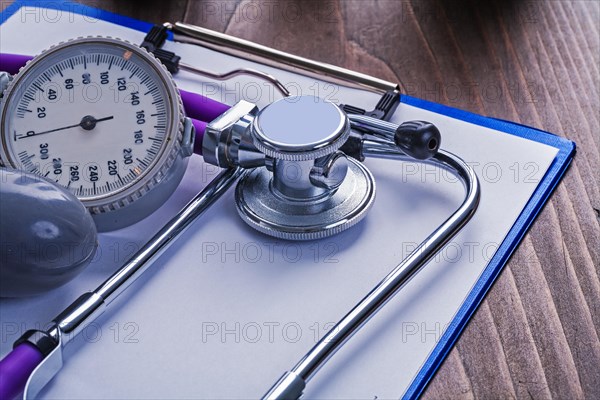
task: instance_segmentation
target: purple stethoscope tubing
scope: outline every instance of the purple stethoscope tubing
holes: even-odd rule
[[[186,116],[190,118],[196,130],[196,134],[194,150],[195,154],[202,154],[202,148],[201,144],[205,129],[207,124],[229,109],[230,106],[202,95],[179,89],[179,91],[183,104]],[[34,57],[29,56],[13,54],[0,53],[0,70],[8,73],[12,75],[16,74],[29,61]]]

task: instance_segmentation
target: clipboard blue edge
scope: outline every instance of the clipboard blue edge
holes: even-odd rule
[[[515,123],[479,115],[402,94],[401,99],[402,103],[474,124],[548,145],[558,149],[557,155],[528,202],[460,308],[446,330],[402,397],[404,399],[415,399],[420,396],[448,354],[507,262],[558,184],[572,161],[576,148],[576,143],[547,132]],[[69,1],[61,2],[48,2],[28,0],[17,0],[0,13],[0,26],[22,7],[40,7],[75,13],[117,24],[144,32],[149,30],[154,24]]]
[[[523,125],[494,118],[486,117],[413,97],[402,95],[401,102],[415,107],[420,108],[484,127],[507,133],[554,147],[558,149],[558,153],[530,199],[467,297],[446,330],[404,394],[402,399],[415,399],[420,396],[460,336],[462,332],[509,259],[558,184],[571,163],[576,150],[576,143],[550,133]]]

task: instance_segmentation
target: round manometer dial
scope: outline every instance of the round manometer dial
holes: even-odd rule
[[[1,106],[1,160],[6,165],[43,176],[70,190],[96,215],[107,213],[126,207],[146,195],[172,174],[175,164],[185,158],[190,143],[185,143],[184,122],[180,96],[168,72],[154,56],[137,46],[117,39],[96,37],[71,40],[51,48],[29,62],[14,78],[4,93]],[[118,227],[134,221],[154,210],[137,210],[133,218],[127,218],[121,223],[112,216],[110,227]],[[162,196],[151,196],[157,205],[168,193]]]

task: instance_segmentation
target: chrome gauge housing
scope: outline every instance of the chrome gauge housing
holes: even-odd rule
[[[85,37],[63,42],[43,52],[28,63],[12,79],[4,91],[0,104],[0,162],[6,166],[40,175],[68,189],[79,198],[92,214],[99,230],[113,230],[132,224],[152,213],[173,193],[184,174],[188,156],[192,154],[194,134],[191,122],[184,117],[182,102],[174,81],[162,63],[144,49],[123,40],[107,37]]]

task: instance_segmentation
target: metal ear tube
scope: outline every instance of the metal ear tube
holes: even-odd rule
[[[296,365],[291,371],[285,373],[264,396],[263,399],[296,399],[301,396],[306,384],[329,358],[408,282],[451,238],[457,234],[473,215],[479,202],[480,190],[478,180],[474,172],[462,159],[451,153],[441,150],[427,162],[450,171],[460,179],[465,187],[466,195],[462,205],[406,258],[396,267],[322,338]],[[362,151],[365,156],[401,160],[411,160],[408,156],[394,145],[375,141],[364,140]]]
[[[413,276],[435,256],[451,238],[455,236],[474,214],[480,198],[480,189],[478,180],[474,172],[462,159],[451,153],[441,150],[428,162],[452,172],[461,180],[465,187],[466,196],[460,207],[407,257],[396,267],[322,338],[296,365],[291,371],[285,373],[263,397],[263,399],[296,399],[301,396],[306,384],[331,356],[404,286]],[[363,147],[363,155],[398,160],[411,160],[408,156],[393,145],[379,142],[365,140]]]
[[[256,168],[244,175],[236,187],[237,210],[246,223],[259,231],[279,238],[300,240],[327,237],[348,228],[365,216],[374,199],[375,185],[371,174],[358,160],[373,157],[404,161],[417,160],[448,170],[457,176],[465,186],[466,196],[460,207],[395,268],[314,346],[291,371],[285,373],[262,399],[295,399],[301,396],[306,384],[326,361],[413,277],[467,222],[475,212],[480,198],[480,185],[474,172],[460,157],[439,148],[441,141],[440,131],[432,124],[422,121],[411,121],[398,125],[368,117],[356,115],[346,116],[332,105],[312,96],[280,100],[259,112],[250,103],[240,102],[208,126],[203,141],[203,153],[206,161],[222,167],[238,166]],[[304,120],[311,120],[315,125],[304,126]],[[353,189],[344,189],[349,180]],[[345,149],[348,155],[338,150]]]
[[[12,382],[4,382],[6,393],[16,394],[23,389],[23,399],[34,399],[44,386],[59,372],[63,364],[63,348],[73,339],[91,322],[96,318],[126,289],[151,266],[153,261],[157,258],[200,216],[232,186],[243,172],[242,168],[230,168],[223,171],[215,178],[157,233],[124,265],[93,291],[84,293],[54,319],[49,329],[45,331],[32,330],[27,332],[14,344],[13,359],[9,356],[0,362],[0,369],[4,372],[14,370],[19,372]],[[22,352],[30,352],[34,348],[39,354],[22,356]],[[24,362],[33,358],[28,364],[28,368],[24,368]],[[24,383],[24,388],[19,386]]]

